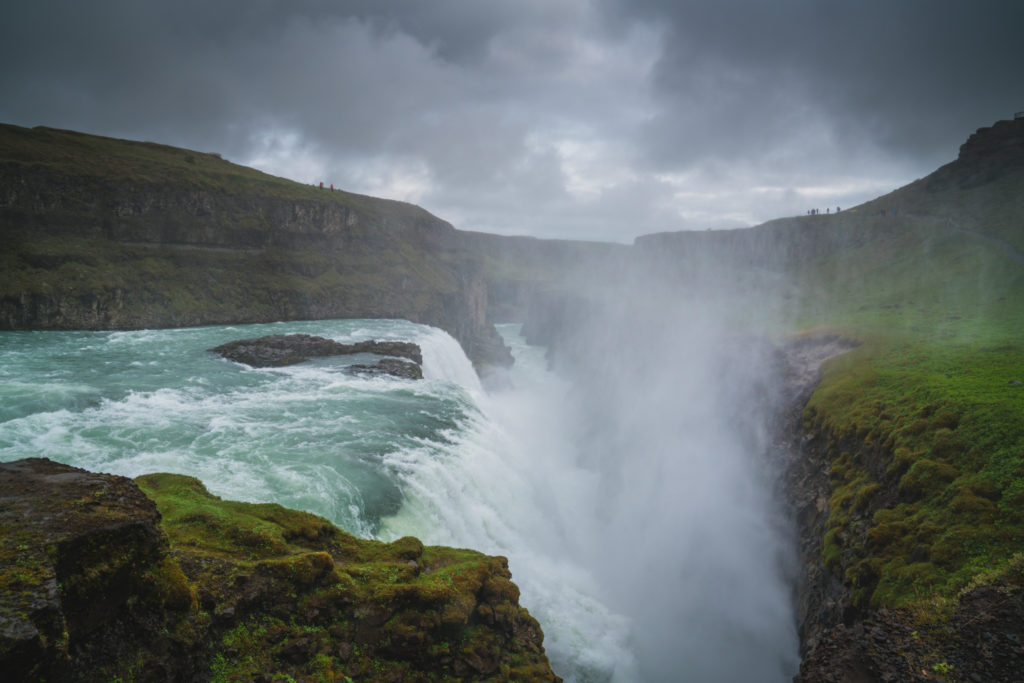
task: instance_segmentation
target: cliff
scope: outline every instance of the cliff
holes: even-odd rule
[[[631,247],[509,238],[460,232],[416,207],[290,183],[195,152],[42,129],[0,128],[0,223],[5,249],[0,251],[0,326],[8,328],[133,327],[329,317],[402,317],[449,329],[476,362],[508,359],[489,324],[497,320],[523,319],[528,336],[572,360],[580,321],[614,312],[615,291],[628,283],[655,315],[678,294],[720,297],[744,323],[761,324],[785,344],[806,335],[852,340],[858,348],[822,364],[821,383],[793,400],[780,442],[790,457],[787,485],[800,534],[804,574],[799,596],[804,662],[801,680],[933,679],[953,671],[1010,681],[1022,658],[1020,553],[1024,552],[1024,376],[1024,231],[1024,119],[982,128],[963,145],[958,159],[904,188],[838,214],[784,218],[746,230],[648,235]],[[224,658],[277,651],[254,621],[219,650]],[[171,554],[194,592],[203,572],[170,531]],[[69,642],[61,629],[44,619],[32,628],[49,634],[38,647]],[[30,604],[50,605],[55,591],[45,578],[43,588],[21,591]],[[223,644],[229,630],[211,626],[214,639]],[[152,615],[138,623],[162,624]]]
[[[825,362],[803,392],[776,391],[781,410],[773,454],[784,466],[781,487],[790,506],[800,547],[801,573],[796,600],[803,660],[799,681],[926,680],[1017,680],[1024,657],[1021,557],[1024,552],[1024,375],[1024,150],[1024,119],[982,128],[963,145],[958,159],[908,186],[838,214],[782,218],[751,229],[650,235],[636,240],[631,269],[642,274],[655,309],[689,293],[735,321],[738,329],[766,330],[783,356],[795,354],[810,339],[841,339],[857,347]],[[552,345],[555,360],[571,363],[579,357],[578,320],[592,318],[593,290],[550,294],[530,309],[525,329],[533,339]],[[602,318],[609,328],[624,323]]]
[[[938,192],[954,187],[966,189],[990,183],[1024,168],[1024,119],[998,121],[992,126],[980,128],[960,147],[957,159],[941,168],[929,176],[926,185],[931,192]]]
[[[44,128],[27,129],[0,125],[0,239],[4,245],[0,286],[0,329],[120,329],[322,318],[394,317],[434,325],[453,334],[477,364],[509,364],[511,357],[487,319],[488,288],[479,256],[464,249],[453,226],[412,205],[297,184],[224,161],[219,156],[148,143],[132,142]]]
[[[511,581],[506,559],[464,550],[425,546],[409,536],[389,544],[353,538],[319,517],[278,506],[228,502],[209,494],[198,480],[179,475],[153,474],[136,480],[89,472],[39,458],[0,464],[0,668],[9,680],[90,681],[131,680],[211,680],[410,681],[445,680],[557,681],[545,658],[540,626],[518,603],[519,590]]]

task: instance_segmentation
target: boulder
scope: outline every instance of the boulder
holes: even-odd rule
[[[354,375],[377,376],[391,376],[406,379],[424,379],[421,367],[417,364],[396,358],[385,358],[372,365],[359,364],[350,366],[347,371]]]
[[[96,474],[43,459],[35,458],[0,464],[0,632],[0,667],[6,680],[89,680],[133,666],[127,662],[143,662],[136,671],[139,680],[182,678],[190,673],[195,662],[186,643],[172,637],[159,637],[191,617],[195,600],[180,571],[168,559],[168,542],[158,525],[160,517],[155,504],[129,479],[113,475]]]
[[[422,354],[418,345],[409,342],[393,341],[363,341],[350,344],[345,344],[321,337],[304,334],[274,335],[228,342],[209,350],[230,360],[256,367],[280,367],[303,362],[315,357],[324,357],[365,353],[408,359],[417,365],[422,365]]]

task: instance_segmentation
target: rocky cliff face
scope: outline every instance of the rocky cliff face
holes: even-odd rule
[[[195,601],[179,570],[168,561],[168,542],[158,527],[160,517],[154,504],[127,478],[94,474],[39,459],[0,464],[0,516],[4,532],[0,544],[0,659],[5,675],[14,680],[101,680],[103,670],[112,674],[138,657],[146,663],[137,669],[140,677],[185,676],[196,667],[196,658],[182,639],[159,635],[186,623]]]
[[[928,188],[933,191],[944,190],[954,186],[963,189],[979,186],[1024,168],[1024,119],[1002,120],[991,126],[978,129],[960,148],[957,160],[940,169],[928,179]]]
[[[107,329],[350,317],[396,317],[441,327],[457,338],[475,363],[509,364],[511,357],[487,319],[487,286],[478,255],[462,247],[457,230],[416,206],[300,185],[231,164],[216,157],[163,146],[108,139],[68,132],[0,126],[0,223],[4,247],[4,276],[0,281],[0,329]]]
[[[788,462],[784,477],[786,494],[796,521],[801,572],[796,605],[801,638],[801,666],[794,683],[858,683],[872,681],[1017,681],[1024,658],[1024,561],[1019,553],[1000,569],[979,574],[951,600],[936,596],[920,606],[898,609],[865,605],[856,595],[858,584],[872,578],[849,572],[837,572],[825,561],[825,535],[833,492],[828,473],[840,450],[864,461],[889,462],[892,456],[882,447],[863,439],[834,440],[830,434],[816,429],[807,430],[800,424],[803,405],[811,391],[805,390],[793,403],[780,425],[779,451]],[[866,504],[858,524],[860,534],[869,534],[869,521],[875,511],[893,503],[894,490],[881,490]]]
[[[511,581],[506,559],[467,551],[425,546],[411,537],[389,544],[355,539],[318,517],[276,506],[225,502],[209,494],[197,480],[179,475],[147,475],[136,482],[120,477],[93,473],[38,458],[0,465],[0,658],[0,668],[8,680],[90,681],[131,680],[319,680],[414,681],[443,680],[557,681],[545,658],[540,626],[518,603],[518,589]]]

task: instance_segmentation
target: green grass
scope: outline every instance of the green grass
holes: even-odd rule
[[[832,453],[830,514],[824,551],[830,567],[856,588],[861,604],[902,606],[923,597],[953,595],[979,571],[1001,564],[1024,546],[1024,387],[1008,384],[1024,367],[1024,349],[1019,347],[992,349],[943,346],[900,346],[875,343],[864,346],[830,364],[804,415],[808,428],[828,435]]]
[[[251,168],[231,163],[215,153],[203,153],[154,143],[123,140],[70,131],[39,127],[30,129],[0,124],[0,162],[34,166],[52,177],[83,178],[94,184],[127,182],[139,187],[152,186],[186,186],[213,194],[217,193],[280,199],[327,201],[358,209],[366,209],[387,201],[341,191],[331,191],[267,174]],[[423,211],[404,204],[411,211]]]
[[[519,591],[511,582],[504,558],[489,557],[472,550],[425,546],[410,536],[390,543],[354,538],[318,516],[275,505],[224,501],[210,494],[199,481],[182,475],[156,474],[137,478],[139,487],[157,503],[174,557],[186,570],[200,610],[200,621],[218,618],[230,609],[237,617],[213,644],[209,675],[215,681],[249,681],[257,673],[281,680],[342,681],[347,679],[420,680],[454,680],[453,662],[489,662],[494,671],[477,677],[484,681],[503,670],[519,672],[518,680],[543,680],[548,669],[541,653],[519,641],[514,628],[540,631],[534,620],[518,605]]]
[[[1002,245],[947,227],[933,215],[906,214],[929,206],[919,193],[906,191],[887,201],[903,201],[900,217],[876,217],[868,206],[857,216],[842,216],[845,229],[869,236],[861,244],[800,265],[795,274],[799,289],[807,294],[795,307],[794,328],[832,329],[863,342],[859,348],[826,364],[820,385],[804,412],[805,427],[829,440],[831,495],[824,554],[827,565],[851,588],[858,606],[913,606],[953,597],[979,574],[1005,565],[1024,548],[1024,384],[1024,330],[1024,269]],[[1024,233],[1019,217],[997,201],[1011,187],[1021,188],[1020,174],[1000,185],[982,187],[983,200],[996,202],[989,213],[979,213],[979,198],[971,196],[942,197],[942,209],[968,229],[1009,241]]]

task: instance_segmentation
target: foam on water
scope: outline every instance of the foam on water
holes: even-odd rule
[[[450,334],[435,328],[428,328],[427,332],[419,337],[417,341],[423,353],[423,368],[424,378],[430,380],[441,380],[453,383],[477,395],[483,394],[483,390],[478,375],[458,342]]]
[[[496,393],[474,393],[476,410],[468,412],[453,436],[453,446],[441,454],[428,449],[403,449],[390,454],[388,461],[400,475],[405,493],[402,509],[382,521],[381,536],[388,539],[415,534],[427,543],[466,546],[509,557],[513,578],[522,590],[522,603],[542,622],[546,648],[555,670],[568,681],[636,681],[635,662],[629,648],[629,620],[611,611],[600,599],[599,590],[586,567],[570,559],[579,555],[567,550],[592,533],[585,512],[597,505],[597,477],[581,467],[564,418],[568,387],[547,370],[542,353],[525,345],[515,326],[501,326],[518,361]]]
[[[600,478],[583,464],[568,428],[569,388],[548,371],[541,351],[526,346],[514,328],[505,329],[518,361],[498,390],[486,393],[460,345],[444,331],[398,320],[310,322],[171,330],[90,333],[0,334],[0,391],[15,398],[0,416],[0,460],[42,456],[93,470],[135,476],[160,470],[198,476],[214,494],[230,499],[278,503],[324,515],[353,534],[391,539],[411,533],[428,543],[455,545],[507,556],[524,605],[543,623],[546,649],[557,672],[569,681],[629,681],[638,678],[629,644],[630,621],[612,610],[585,562],[580,543],[601,533],[589,511],[601,508]],[[300,331],[348,343],[365,339],[396,339],[419,343],[423,353],[424,381],[348,376],[343,369],[352,359],[320,359],[286,368],[254,369],[223,360],[205,349],[239,338]]]
[[[322,514],[354,533],[368,535],[375,531],[380,516],[396,510],[402,498],[396,480],[381,463],[389,451],[422,441],[440,438],[463,408],[464,396],[444,396],[453,385],[442,378],[426,383],[346,376],[343,362],[324,361],[271,370],[255,370],[223,360],[205,350],[228,340],[271,333],[306,332],[349,342],[368,338],[426,340],[428,347],[454,343],[445,333],[403,321],[334,321],[148,331],[85,333],[4,333],[0,339],[2,393],[6,398],[0,420],[0,460],[39,455],[91,469],[133,476],[152,471],[178,472],[200,477],[215,494],[234,499],[277,502]]]

